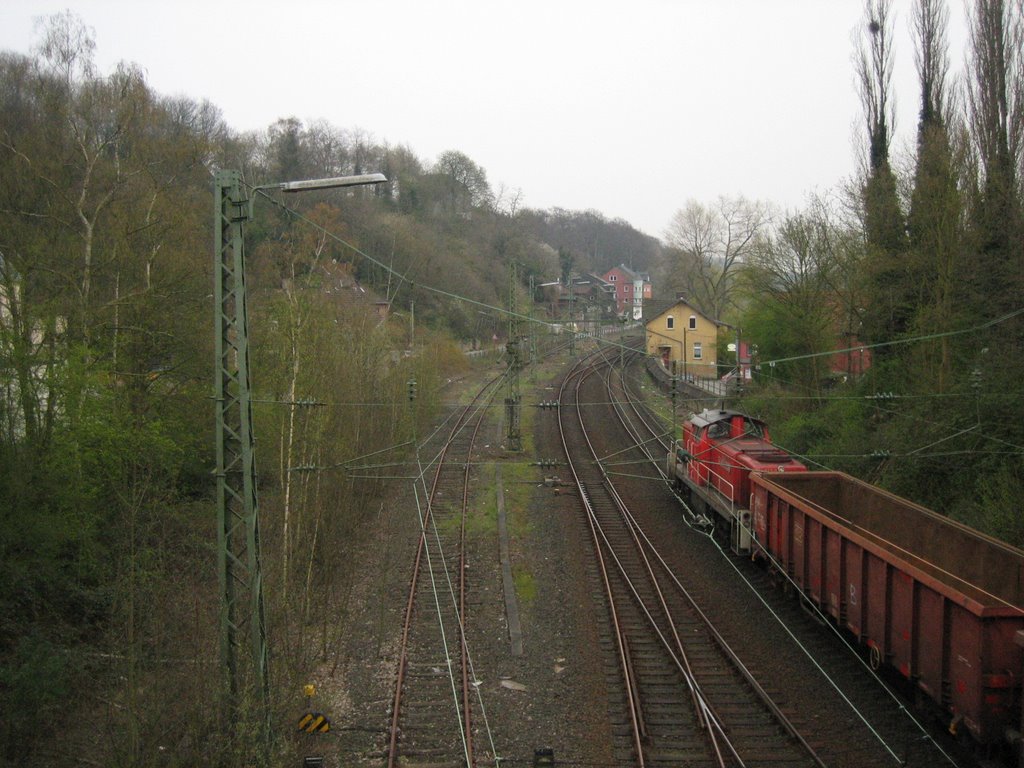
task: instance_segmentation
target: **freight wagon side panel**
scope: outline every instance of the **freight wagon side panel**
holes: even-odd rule
[[[822,584],[824,574],[828,572],[825,557],[826,550],[823,545],[824,529],[820,522],[812,517],[806,515],[804,520],[807,558],[806,566],[805,591],[818,606],[824,607]]]
[[[844,587],[847,601],[846,626],[858,639],[863,639],[863,630],[867,621],[865,580],[864,575],[864,553],[862,548],[853,542],[846,540],[844,548],[844,556],[846,580]]]
[[[912,672],[917,675],[919,687],[935,701],[941,702],[943,694],[943,681],[948,679],[949,648],[946,642],[949,637],[947,622],[948,603],[943,596],[930,589],[919,589],[917,610],[920,630],[915,646],[915,661]]]
[[[805,572],[806,567],[805,556],[805,514],[798,508],[790,506],[789,510],[791,526],[791,534],[788,538],[790,543],[789,560],[791,564],[790,572],[796,584],[802,591],[806,589]]]
[[[821,608],[870,648],[873,661],[888,663],[950,713],[957,727],[965,727],[983,744],[1001,740],[1006,729],[1020,727],[1022,653],[1013,636],[1024,627],[1024,615],[1016,589],[1024,559],[1024,553],[964,528],[919,507],[839,473],[800,473],[792,475],[752,475],[755,548],[768,553]],[[898,541],[885,540],[868,527],[898,515],[887,531]],[[809,486],[815,495],[816,504],[797,494]],[[925,556],[915,555],[913,539],[919,539]],[[955,568],[964,557],[969,561],[961,574]],[[838,513],[822,505],[839,505]],[[981,586],[970,579],[985,579]],[[868,513],[857,518],[862,507]]]
[[[949,641],[951,652],[951,710],[954,714],[963,718],[963,723],[982,741],[983,720],[981,708],[982,644],[981,624],[977,617],[958,605],[951,605],[951,619],[949,625]]]
[[[839,625],[844,625],[847,617],[846,582],[844,555],[844,540],[837,532],[827,526],[822,526],[825,532],[826,568],[824,576],[825,582],[825,589],[828,595],[828,612]]]
[[[1024,624],[1020,617],[982,618],[962,606],[950,604],[949,634],[952,713],[963,718],[962,723],[983,743],[999,740],[1007,728],[1019,728],[1020,665],[1019,661],[1021,650],[1014,642],[1014,635]]]
[[[1015,728],[1019,727],[1019,714],[1021,705],[1021,682],[1017,665],[1022,651],[1015,641],[1015,635],[1024,629],[1024,617],[1017,616],[1012,618],[986,619],[982,620],[982,655],[988,662],[982,676],[982,722],[1005,723]],[[994,738],[999,734],[991,734]]]
[[[906,678],[910,678],[913,667],[913,648],[918,632],[915,626],[916,606],[915,595],[919,592],[916,581],[907,573],[890,567],[891,571],[890,594],[890,609],[888,622],[889,634],[887,641],[888,662]]]
[[[865,556],[866,577],[865,582],[865,621],[862,627],[865,643],[870,647],[878,649],[881,659],[886,659],[889,650],[886,641],[888,632],[889,602],[888,586],[889,582],[889,571],[888,564],[876,555],[869,552]]]

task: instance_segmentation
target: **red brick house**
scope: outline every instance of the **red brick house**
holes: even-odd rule
[[[641,319],[643,315],[643,300],[652,298],[652,287],[649,275],[645,273],[639,273],[621,264],[614,267],[601,276],[603,280],[615,287],[616,311],[619,316],[625,315],[635,320]]]

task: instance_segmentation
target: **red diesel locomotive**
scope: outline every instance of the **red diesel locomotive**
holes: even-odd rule
[[[696,512],[707,515],[713,513],[730,537],[733,550],[738,553],[749,552],[751,544],[750,500],[752,491],[750,481],[750,471],[790,472],[807,470],[806,466],[772,444],[767,426],[763,421],[735,411],[719,410],[707,410],[692,416],[683,426],[683,440],[676,441],[667,458],[667,473],[675,488],[683,494]]]

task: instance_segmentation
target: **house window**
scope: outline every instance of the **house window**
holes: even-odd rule
[[[667,319],[667,326],[666,326],[668,330],[673,330],[674,328],[674,317],[672,316],[668,316]]]
[[[702,342],[693,342],[693,359],[698,360],[702,359]]]
[[[625,285],[625,290],[626,292],[630,292],[632,288],[632,286],[628,284]]]
[[[691,315],[689,318],[689,329],[694,331],[697,327],[697,319],[695,315]]]
[[[609,281],[612,282],[616,282],[617,280],[617,275],[613,274],[609,276]]]

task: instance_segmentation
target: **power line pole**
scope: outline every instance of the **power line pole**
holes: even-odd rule
[[[267,754],[270,736],[269,655],[262,584],[259,523],[250,384],[250,370],[243,225],[253,217],[253,198],[243,192],[240,172],[221,169],[214,178],[214,228],[215,378],[214,384],[217,502],[218,572],[221,597],[220,614],[221,633],[220,644],[226,701],[236,733],[251,739],[252,724],[260,737],[256,748]],[[289,181],[251,188],[252,195],[267,188],[287,193],[386,183],[383,174],[375,173],[351,176]],[[249,663],[242,661],[247,646]]]
[[[509,365],[508,390],[506,400],[507,444],[509,450],[518,451],[522,449],[520,414],[521,401],[520,384],[520,372],[523,366],[523,354],[520,325],[517,307],[518,269],[515,261],[510,263],[509,283],[509,320],[507,349]]]
[[[257,707],[263,737],[269,737],[269,665],[262,583],[251,400],[243,232],[243,223],[250,218],[250,202],[243,192],[238,171],[218,171],[214,182],[215,254],[215,408],[218,554],[221,635],[220,648],[230,709],[238,711],[243,703]]]
[[[570,274],[568,278],[569,282],[569,326],[571,334],[570,338],[569,353],[571,357],[575,357],[576,353],[576,334],[574,316],[574,309],[575,299],[572,275]]]
[[[529,278],[529,301],[527,314],[530,319],[529,328],[529,361],[532,365],[537,363],[536,328],[533,318],[533,312],[535,300],[535,277],[532,273]],[[535,368],[531,368],[531,377],[535,376]]]

